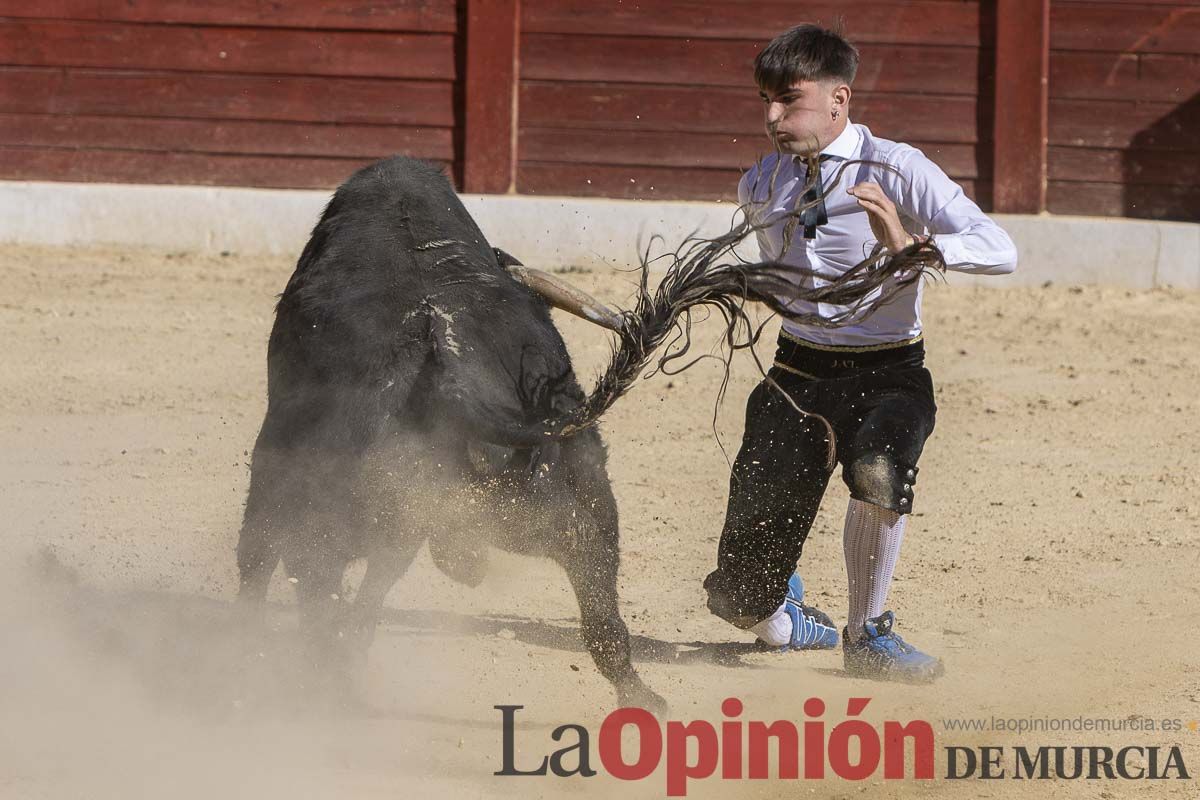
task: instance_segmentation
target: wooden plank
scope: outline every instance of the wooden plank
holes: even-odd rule
[[[606,130],[683,131],[737,135],[760,135],[763,129],[763,104],[752,90],[708,87],[521,81],[521,123],[530,127],[587,128]],[[859,93],[851,100],[851,119],[868,125],[878,135],[901,141],[937,141],[951,143],[975,143],[978,139],[977,103],[974,97]]]
[[[765,42],[792,26],[810,21],[831,26],[843,22],[850,41],[980,46],[980,11],[978,2],[942,2],[923,0],[902,3],[859,0],[817,0],[799,5],[793,2],[766,2],[742,3],[723,0],[656,0],[652,3],[638,3],[621,0],[525,0],[522,5],[522,30],[537,33],[728,39],[748,39]]]
[[[530,194],[672,200],[681,199],[736,200],[737,186],[741,176],[741,169],[678,169],[640,166],[630,167],[584,164],[539,163],[521,161],[518,168],[517,187],[522,194]]]
[[[686,84],[737,87],[753,87],[753,59],[766,43],[758,40],[664,39],[526,33],[522,35],[521,78],[535,80]],[[862,61],[854,87],[855,91],[912,91],[928,94],[977,94],[979,52],[976,48],[864,44],[859,48]]]
[[[1195,6],[1195,0],[1104,0],[1105,5],[1111,6],[1116,5],[1140,6],[1153,5],[1157,5],[1183,7]],[[1052,0],[1053,3],[1068,6],[1072,4],[1091,5],[1095,5],[1097,0]]]
[[[522,80],[520,87],[521,124],[534,127],[588,128],[622,130],[688,131],[737,134],[755,134],[763,131],[763,104],[751,89],[619,84],[539,82]]]
[[[379,158],[397,153],[443,161],[453,160],[452,130],[447,128],[413,128],[409,127],[267,122],[233,120],[195,120],[76,115],[0,114],[0,144],[65,148],[138,150],[169,152],[190,152],[354,158]]]
[[[1196,222],[1200,220],[1200,188],[1193,186],[1126,186],[1114,183],[1051,181],[1048,188],[1048,210],[1053,213],[1082,215],[1113,216]]]
[[[1050,98],[1139,100],[1183,103],[1200,91],[1200,57],[1193,55],[1173,55],[1102,53],[1067,51],[1052,51],[1050,55]]]
[[[454,37],[448,34],[400,34],[373,32],[300,31],[288,29],[209,27],[174,25],[133,25],[125,23],[0,19],[0,55],[8,65],[90,67],[130,69],[405,78],[453,80],[455,76]]]
[[[1183,7],[1195,6],[1195,0],[1104,0],[1105,5],[1127,5],[1134,6],[1157,5]],[[1068,6],[1072,4],[1092,5],[1096,5],[1096,0],[1052,0],[1053,3],[1060,4]]]
[[[581,163],[601,165],[645,165],[688,168],[745,169],[770,150],[766,136],[735,137],[719,134],[600,130],[596,131],[521,127],[519,157],[521,161],[540,162]],[[911,142],[955,178],[977,178],[978,169],[975,145]]]
[[[517,114],[517,64],[520,34],[518,0],[467,0],[463,181],[466,192],[501,193],[512,191],[516,180]]]
[[[1164,151],[1099,149],[1092,148],[1052,147],[1049,153],[1049,180],[1125,183],[1129,185],[1200,186],[1200,154],[1183,154]]]
[[[1086,50],[1131,53],[1165,53],[1196,54],[1200,48],[1200,7],[1193,3],[1186,6],[1150,5],[1097,2],[1080,2],[1067,5],[1056,1],[1051,8],[1051,48],[1058,50]]]
[[[351,78],[274,77],[193,73],[160,73],[13,67],[0,69],[0,112],[180,117],[210,119],[247,119],[453,127],[454,121],[451,83]]]
[[[1083,147],[1116,148],[1135,147],[1139,149],[1182,151],[1196,153],[1200,148],[1196,133],[1200,128],[1200,103],[1193,102],[1179,106],[1175,104],[1137,101],[1061,100],[1050,100],[1049,140],[1052,145]]]
[[[218,185],[280,188],[331,188],[337,186],[359,168],[375,159],[279,157],[103,150],[87,150],[0,146],[0,178],[14,180],[96,181],[130,183]]]
[[[520,131],[519,157],[521,161],[576,163],[607,165],[651,165],[664,167],[746,169],[770,146],[765,135],[739,137],[720,134],[609,130],[581,130],[546,128],[531,128],[523,126]]]
[[[994,99],[994,191],[993,206],[996,211],[1010,213],[1040,213],[1045,207],[1048,125],[1049,0],[1010,0],[999,7],[997,18],[996,59]]]
[[[0,17],[43,18],[82,20],[239,26],[289,27],[313,29],[377,30],[454,33],[457,27],[455,0],[374,0],[368,3],[361,0],[289,0],[285,2],[264,2],[260,0],[224,0],[209,3],[192,0],[6,0],[0,0]]]
[[[991,109],[985,106],[980,108],[975,97],[949,96],[942,97],[895,94],[857,94],[851,102],[851,116],[854,121],[868,126],[877,136],[898,141],[931,141],[964,144],[991,142]]]
[[[601,165],[530,162],[523,161],[519,164],[517,185],[520,192],[529,194],[609,197],[631,199],[688,200],[717,200],[736,201],[736,190],[742,171],[723,169],[677,169],[645,166],[631,167]],[[989,186],[964,179],[960,184],[969,196],[975,197],[978,189],[990,198]]]

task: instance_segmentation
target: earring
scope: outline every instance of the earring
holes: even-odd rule
[[[832,112],[832,119],[835,120],[837,119],[839,115],[839,111],[835,108]]]

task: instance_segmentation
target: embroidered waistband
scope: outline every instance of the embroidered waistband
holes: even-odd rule
[[[869,370],[922,367],[924,361],[924,344],[921,336],[902,341],[864,347],[838,347],[810,343],[781,331],[773,366],[804,379],[824,379],[844,376]]]
[[[923,340],[923,333],[908,339],[865,346],[848,346],[820,344],[803,339],[789,333],[785,330],[780,330],[780,338],[800,346],[826,352],[872,352],[893,349],[908,346]]]

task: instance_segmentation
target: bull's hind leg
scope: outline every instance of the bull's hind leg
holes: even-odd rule
[[[338,528],[328,526],[329,518],[322,515],[319,521],[326,524],[318,526],[318,519],[310,519],[302,530],[305,534],[302,548],[290,542],[283,555],[283,564],[296,591],[299,609],[300,634],[305,664],[310,671],[317,699],[333,702],[343,707],[361,707],[354,652],[348,637],[344,633],[346,604],[341,598],[343,574],[350,560],[345,553],[334,546],[330,539],[338,533]]]
[[[252,514],[248,511],[241,530],[237,546],[237,566],[239,574],[238,604],[262,604],[265,600],[272,576],[280,558],[278,547],[278,533],[270,517],[258,513]]]
[[[295,586],[299,606],[301,628],[304,634],[322,647],[332,647],[337,635],[337,626],[341,601],[342,578],[349,559],[323,543],[311,542],[303,551],[287,553],[284,557],[284,564],[290,580]]]
[[[238,605],[249,607],[260,606],[265,600],[271,578],[280,559],[280,535],[288,527],[284,515],[298,504],[285,497],[288,483],[286,460],[259,445],[255,450],[245,511],[236,551],[239,580]]]
[[[269,524],[260,519],[246,520],[241,530],[237,548],[237,564],[240,582],[238,594],[238,604],[260,604],[265,600],[271,578],[279,559],[275,545],[275,535]]]
[[[358,661],[360,667],[365,664],[366,654],[374,639],[376,629],[381,619],[386,596],[412,563],[423,541],[423,537],[414,534],[392,539],[372,549],[367,559],[367,567],[349,615],[349,633],[354,651],[353,655]]]
[[[347,650],[340,627],[346,605],[341,598],[343,577],[347,566],[362,542],[361,511],[357,497],[360,459],[356,453],[328,449],[312,452],[291,465],[292,488],[286,493],[292,496],[285,530],[280,537],[279,550],[290,582],[294,585],[299,605],[301,633],[313,662],[336,671],[345,671]]]

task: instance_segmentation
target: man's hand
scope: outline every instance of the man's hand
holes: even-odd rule
[[[871,229],[876,238],[887,250],[890,254],[894,254],[913,243],[915,238],[904,230],[894,203],[886,195],[877,183],[865,182],[856,185],[847,190],[850,195],[856,198],[859,204],[868,214]]]

